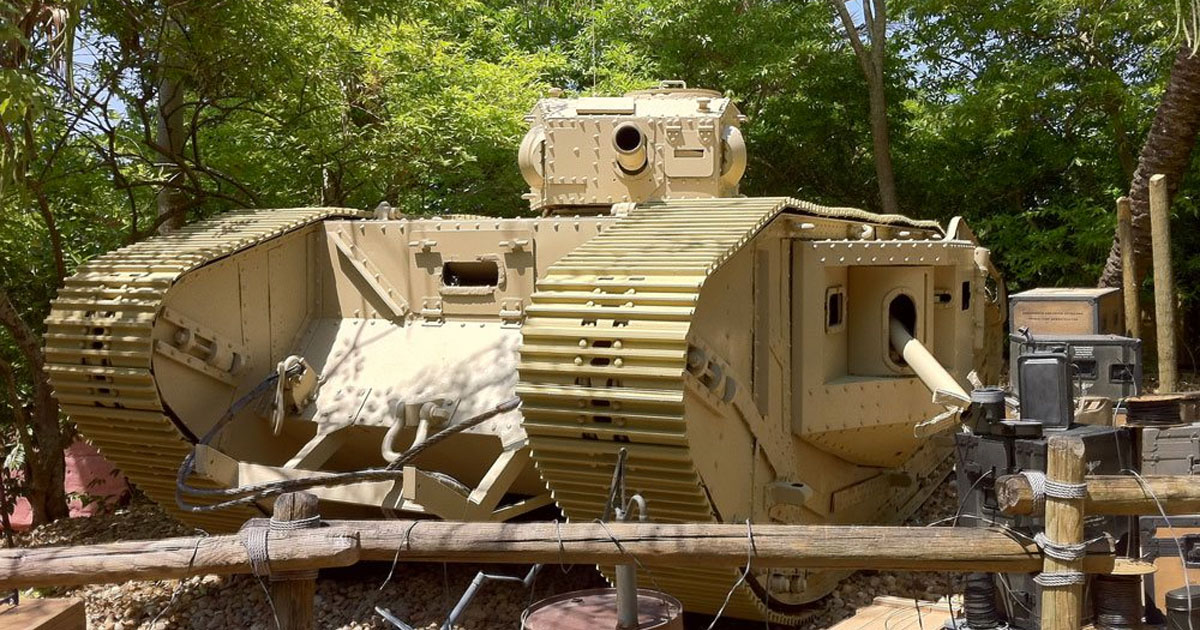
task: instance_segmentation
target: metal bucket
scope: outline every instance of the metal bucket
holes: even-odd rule
[[[618,628],[617,615],[617,597],[615,588],[602,588],[575,591],[553,596],[535,603],[524,612],[521,619],[523,630],[604,630]],[[677,599],[664,593],[650,589],[638,589],[638,630],[662,629],[667,630],[683,630],[682,605]]]

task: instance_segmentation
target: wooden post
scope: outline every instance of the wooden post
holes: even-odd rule
[[[1127,336],[1140,339],[1141,310],[1139,301],[1140,295],[1134,250],[1131,201],[1129,197],[1123,196],[1117,200],[1118,227],[1118,235],[1122,260],[1122,287],[1124,303],[1125,328]]]
[[[314,601],[316,582],[316,570],[291,573],[278,573],[271,576],[271,597],[281,630],[312,630],[314,626]],[[319,524],[315,519],[318,515],[318,499],[314,494],[303,492],[282,494],[275,502],[271,530],[303,529],[315,527]]]
[[[1177,391],[1176,329],[1175,304],[1176,297],[1171,259],[1170,214],[1166,177],[1160,173],[1151,177],[1149,190],[1150,204],[1153,267],[1154,271],[1155,311],[1158,357],[1159,391],[1164,393]]]
[[[1043,585],[1041,617],[1041,630],[1079,630],[1081,626],[1083,583]],[[1083,542],[1084,526],[1084,498],[1062,498],[1054,496],[1048,487],[1045,510],[1045,535],[1050,544],[1073,545]],[[1046,483],[1077,484],[1083,483],[1085,474],[1084,443],[1078,436],[1058,435],[1050,438],[1048,443]],[[1041,577],[1051,580],[1079,574],[1085,570],[1083,558],[1075,560],[1061,560],[1045,554]]]

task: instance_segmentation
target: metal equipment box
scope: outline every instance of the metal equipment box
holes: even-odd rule
[[[1186,425],[1165,428],[1145,427],[1141,429],[1142,443],[1141,447],[1142,459],[1141,473],[1149,475],[1200,475],[1200,422]]]
[[[1200,588],[1200,520],[1200,516],[1172,516],[1167,522],[1160,516],[1143,516],[1139,518],[1140,559],[1155,564],[1155,573],[1145,576],[1145,586],[1147,594],[1152,596],[1155,607],[1165,614],[1165,596],[1168,591],[1190,584],[1193,589]]]
[[[1102,396],[1115,400],[1139,394],[1142,377],[1142,363],[1141,340],[1117,335],[1040,335],[1024,336],[1014,333],[1010,338],[1010,361],[1013,393],[1019,394],[1018,359],[1024,355],[1036,353],[1061,353],[1067,355],[1071,366],[1076,399],[1083,396]]]
[[[994,525],[1012,529],[1030,537],[1045,528],[1043,516],[1010,516],[999,511],[995,493],[995,482],[1000,476],[1026,471],[1046,471],[1047,436],[1021,437],[968,433],[958,433],[954,435],[956,454],[956,484],[961,502],[961,525],[986,527]],[[1124,428],[1078,425],[1071,428],[1046,431],[1047,435],[1064,433],[1078,436],[1084,441],[1089,474],[1118,474],[1134,465],[1131,431]],[[1005,574],[997,577],[998,609],[1004,612],[1009,627],[1019,630],[1037,630],[1040,626],[1040,588],[1033,580],[1034,574]],[[1106,535],[1115,539],[1119,554],[1130,547],[1130,529],[1135,525],[1130,517],[1090,515],[1085,520],[1085,540],[1093,540],[1091,551],[1107,551],[1107,540],[1099,540]],[[1091,611],[1090,603],[1084,610]]]
[[[1119,335],[1125,333],[1122,296],[1119,288],[1036,288],[1009,296],[1011,330],[1015,332],[1025,327],[1032,335]]]
[[[1160,516],[1142,516],[1139,520],[1141,558],[1154,563],[1157,570],[1155,574],[1146,576],[1148,593],[1152,593],[1156,608],[1164,612],[1165,593],[1189,582],[1197,589],[1200,584],[1200,515],[1187,516],[1171,516],[1168,522]],[[1141,475],[1200,475],[1200,422],[1186,425],[1160,428],[1150,427],[1141,428]]]

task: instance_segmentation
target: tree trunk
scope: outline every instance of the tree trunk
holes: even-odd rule
[[[864,40],[845,5],[845,0],[829,0],[844,29],[862,71],[868,89],[869,105],[869,119],[872,138],[874,163],[877,176],[881,207],[885,213],[899,214],[890,148],[890,140],[886,109],[884,67],[886,28],[886,0],[864,0],[861,4],[865,25],[864,31],[870,40]]]
[[[5,291],[0,290],[0,324],[11,336],[27,362],[34,389],[30,403],[29,426],[33,450],[25,453],[29,473],[27,498],[30,502],[34,525],[65,517],[69,515],[64,488],[65,474],[64,452],[67,438],[59,419],[59,407],[47,378],[40,340],[20,316]]]
[[[881,68],[874,77],[868,77],[868,85],[870,105],[870,124],[873,143],[873,154],[878,183],[881,206],[884,213],[899,214],[899,209],[896,192],[892,159],[890,151],[890,139],[886,108],[885,88]]]
[[[170,217],[161,221],[158,231],[161,235],[175,231],[184,225],[187,199],[181,187],[184,182],[184,175],[178,165],[181,160],[186,136],[184,127],[183,104],[183,87],[177,75],[179,70],[171,51],[177,39],[177,28],[170,14],[172,2],[166,2],[166,10],[168,14],[159,47],[159,72],[156,150],[163,155],[165,166],[164,180],[169,184],[162,187],[157,196],[157,213],[159,217]]]
[[[1190,163],[1192,149],[1200,129],[1200,55],[1192,55],[1186,45],[1177,53],[1164,94],[1141,152],[1130,190],[1134,244],[1135,277],[1140,281],[1148,270],[1151,253],[1149,222],[1149,183],[1151,176],[1162,173],[1166,176],[1169,199],[1174,197]],[[1120,286],[1122,265],[1119,239],[1114,234],[1114,240],[1099,282],[1100,286],[1109,287]]]

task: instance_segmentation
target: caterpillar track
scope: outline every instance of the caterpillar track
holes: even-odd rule
[[[176,233],[128,246],[91,260],[65,281],[47,319],[46,346],[47,372],[62,409],[75,423],[80,432],[144,492],[174,516],[206,531],[235,531],[245,519],[262,513],[248,509],[188,515],[175,508],[175,479],[181,461],[191,449],[196,436],[169,413],[161,399],[151,369],[155,341],[152,332],[167,293],[186,273],[326,218],[363,216],[359,211],[328,208],[299,208],[234,212],[185,227]]]

